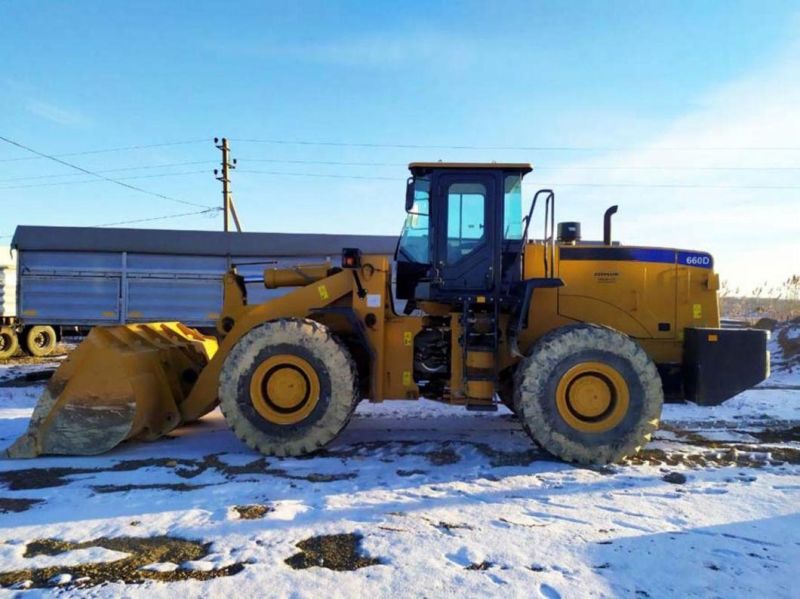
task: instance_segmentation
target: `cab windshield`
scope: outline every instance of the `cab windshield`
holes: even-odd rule
[[[408,211],[401,235],[398,248],[398,257],[410,262],[429,264],[429,232],[430,180],[422,177],[416,177],[414,183],[414,204]]]

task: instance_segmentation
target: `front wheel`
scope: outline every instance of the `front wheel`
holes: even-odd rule
[[[346,348],[333,337],[327,327],[311,320],[286,319],[266,323],[251,330],[237,342],[225,360],[220,377],[219,392],[221,410],[235,434],[250,447],[268,455],[293,456],[311,453],[321,448],[336,437],[349,421],[359,397],[356,367]]]
[[[596,325],[580,324],[560,328],[546,335],[536,343],[530,355],[521,362],[515,376],[515,403],[524,427],[531,437],[550,453],[564,460],[587,464],[603,464],[617,461],[636,452],[647,443],[658,426],[663,400],[661,381],[655,366],[643,349],[629,337],[611,329]]]

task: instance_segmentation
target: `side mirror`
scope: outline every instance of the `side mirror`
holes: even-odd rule
[[[410,177],[407,181],[406,197],[405,204],[405,208],[406,212],[410,212],[413,208],[415,200],[415,181],[414,177]]]

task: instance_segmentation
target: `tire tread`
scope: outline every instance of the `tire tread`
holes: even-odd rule
[[[516,369],[514,388],[514,404],[526,431],[535,441],[552,454],[564,460],[584,464],[604,464],[618,461],[639,451],[651,438],[654,431],[658,428],[663,400],[663,391],[659,374],[653,362],[641,346],[629,337],[611,328],[594,324],[578,324],[559,328],[543,336]],[[644,389],[644,402],[642,414],[633,430],[609,443],[598,446],[586,446],[553,429],[549,424],[541,402],[535,400],[536,395],[544,388],[547,378],[559,362],[569,355],[587,349],[595,349],[609,351],[628,360],[639,377]]]
[[[314,452],[333,440],[349,422],[357,404],[358,390],[358,379],[356,365],[347,349],[324,325],[309,319],[288,318],[269,322],[254,328],[242,337],[227,356],[220,375],[219,392],[221,410],[227,422],[237,437],[249,447],[266,455],[287,456],[298,456]],[[252,424],[239,409],[236,394],[239,378],[249,367],[260,351],[278,339],[300,343],[326,366],[331,380],[331,402],[322,418],[296,438],[291,439],[272,437]]]

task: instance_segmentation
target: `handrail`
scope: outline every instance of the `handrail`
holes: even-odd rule
[[[549,189],[541,189],[536,192],[532,200],[528,215],[524,218],[525,226],[519,248],[519,253],[521,257],[521,262],[524,261],[524,248],[527,241],[529,227],[532,220],[532,216],[540,194],[548,194],[548,204],[549,202],[549,198],[554,196],[554,192]],[[545,274],[546,272],[546,255],[545,257]],[[547,213],[545,216],[545,227],[546,225],[546,219]],[[524,262],[522,266],[524,272]]]
[[[544,237],[543,242],[545,246],[543,254],[544,266],[544,273],[545,277],[552,277],[554,272],[555,254],[555,196],[553,190],[541,190],[537,193],[547,192],[547,196],[545,204],[544,233]],[[548,252],[551,256],[548,262]]]

